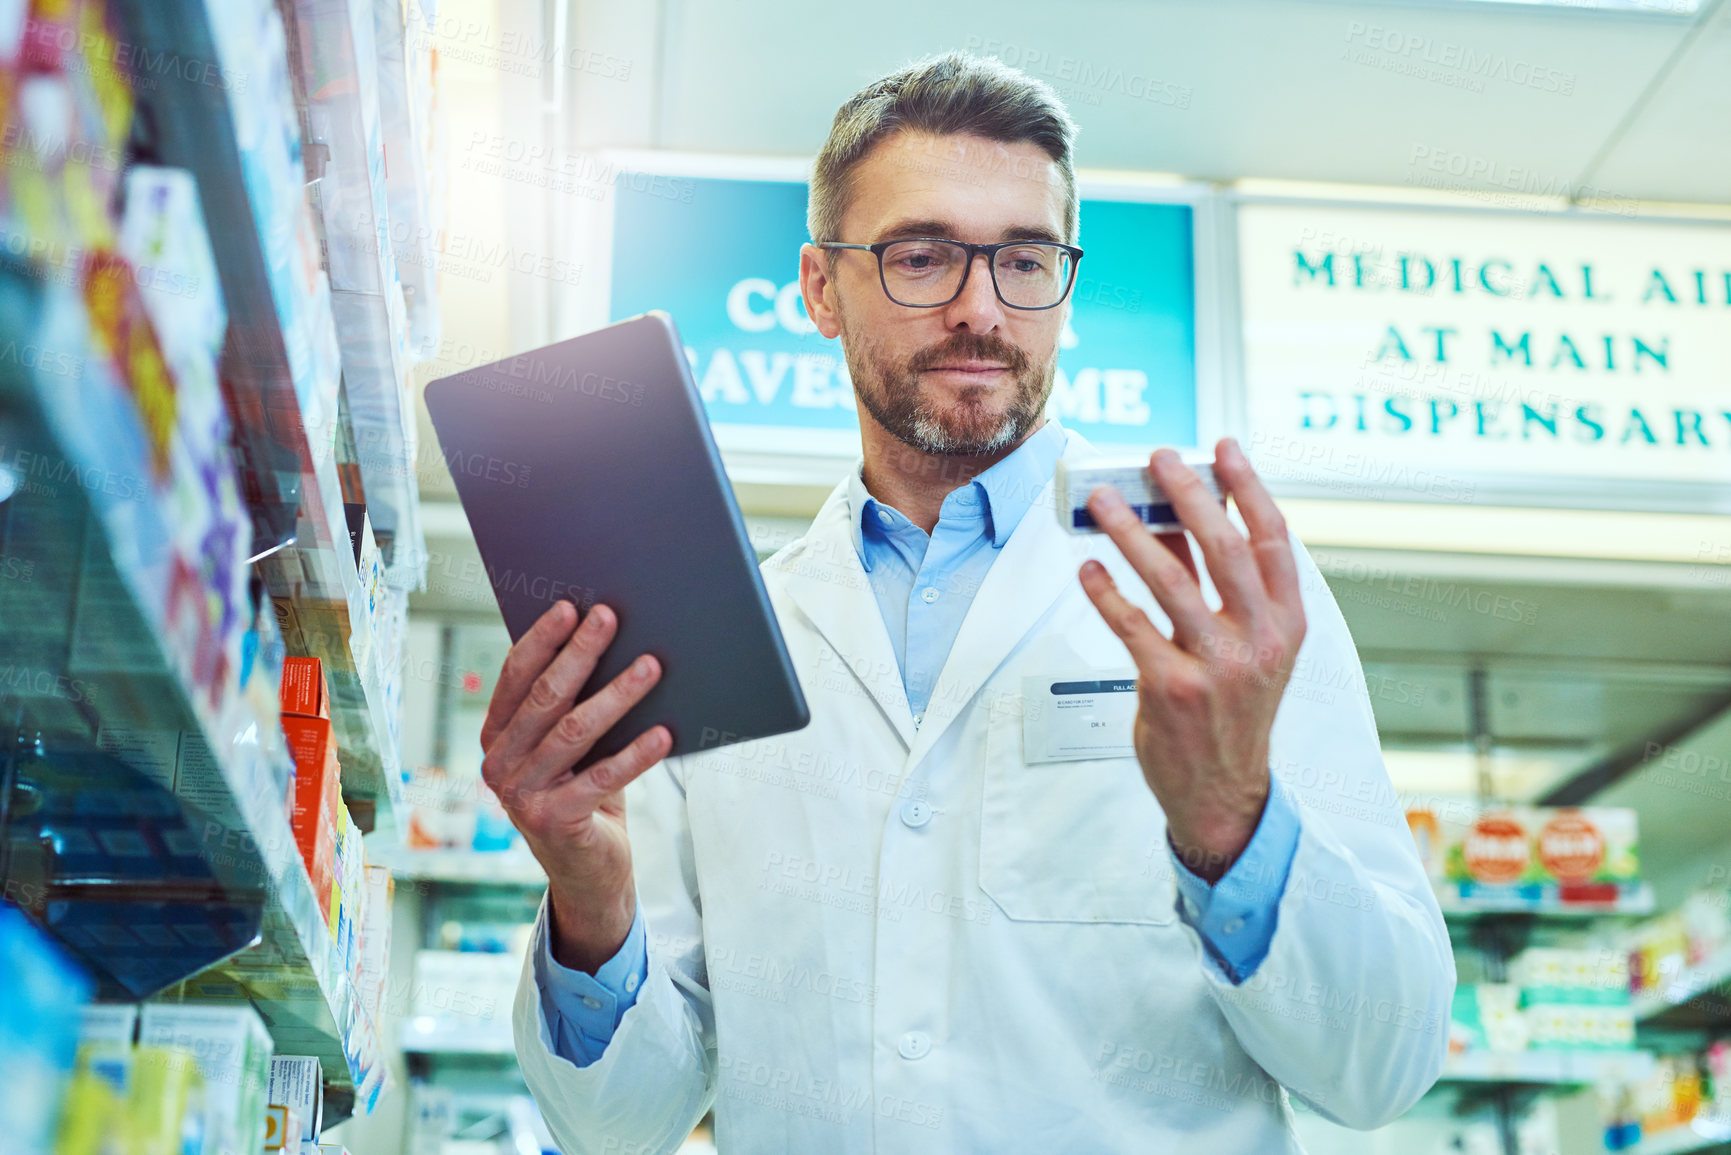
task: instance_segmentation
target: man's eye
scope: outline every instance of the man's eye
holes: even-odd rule
[[[999,265],[1001,270],[1021,275],[1036,274],[1044,271],[1046,264],[1045,255],[1037,251],[1025,250],[1007,251],[1000,254]]]
[[[946,267],[950,262],[949,255],[940,250],[927,248],[897,250],[891,254],[891,262],[897,270],[909,273],[918,273],[938,270]]]

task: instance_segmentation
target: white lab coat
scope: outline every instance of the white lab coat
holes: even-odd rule
[[[1097,557],[1164,630],[1169,623],[1107,537],[1062,531],[1048,485],[1006,543],[974,599],[920,726],[915,727],[879,609],[852,544],[845,482],[832,493],[806,535],[763,564],[764,579],[812,713],[804,731],[665,760],[628,789],[628,822],[650,946],[648,980],[600,1060],[582,1070],[553,1054],[533,968],[545,912],[514,1008],[517,1049],[525,1080],[565,1153],[673,1151],[712,1103],[722,1153],[1101,1152],[1295,1152],[1287,1092],[1347,1126],[1373,1128],[1403,1112],[1435,1081],[1443,1062],[1455,972],[1445,929],[1383,765],[1361,669],[1344,621],[1309,556],[1298,549],[1309,630],[1271,735],[1274,771],[1299,802],[1302,830],[1267,959],[1238,987],[1209,962],[1197,934],[1180,918],[1163,816],[1133,758],[1027,764],[1022,749],[1022,676],[1133,669],[1128,653],[1088,601],[1076,574],[1086,556]],[[1071,431],[1066,456],[1095,452]]]

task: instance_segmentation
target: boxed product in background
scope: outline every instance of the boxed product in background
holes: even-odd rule
[[[205,1143],[208,1116],[207,1093],[197,1057],[187,1050],[139,1045],[133,1055],[133,1077],[128,1096],[128,1128],[136,1155],[179,1155],[183,1152],[214,1150]]]
[[[523,972],[523,960],[520,955],[461,952],[422,949],[414,955],[414,981],[411,1014],[446,1020],[467,1028],[484,1028],[496,1021],[508,1021],[518,980]]]
[[[286,1107],[298,1123],[299,1131],[294,1138],[296,1143],[315,1143],[322,1129],[322,1072],[318,1058],[303,1056],[278,1056],[272,1058],[267,1097],[270,1104]],[[297,1150],[293,1145],[288,1150]]]
[[[1588,904],[1613,902],[1640,889],[1637,819],[1633,809],[1602,807],[1559,808],[1520,806],[1482,809],[1464,802],[1458,806],[1410,809],[1407,818],[1429,875],[1442,891],[1466,899],[1516,896],[1535,901]]]
[[[323,918],[331,916],[331,891],[335,881],[337,843],[340,812],[340,775],[334,736],[329,720],[284,714],[282,724],[296,765],[295,790],[292,826],[297,845],[309,873]]]
[[[79,1030],[78,1063],[107,1081],[118,1094],[125,1094],[131,1085],[139,1011],[136,1004],[93,1004],[84,1008]]]
[[[1459,984],[1451,1011],[1450,1051],[1457,1054],[1465,1051],[1584,1050],[1626,1050],[1635,1045],[1634,1016],[1630,1002],[1626,956],[1614,949],[1529,948],[1509,962],[1509,983]]]
[[[394,893],[394,880],[388,868],[369,865],[366,869],[366,916],[362,938],[361,963],[356,987],[363,1006],[372,1022],[378,1023],[388,975]]]
[[[205,1155],[252,1155],[262,1149],[265,1124],[265,1111],[273,1045],[261,1019],[250,1006],[191,1004],[146,1004],[140,1018],[140,1044],[146,1046],[169,1047],[189,1052],[196,1058],[205,1088]]]
[[[1678,909],[1644,921],[1635,927],[1629,935],[1629,960],[1631,989],[1638,993],[1662,990],[1668,984],[1683,976],[1687,969],[1705,964],[1716,956],[1731,950],[1731,917],[1727,911],[1731,896],[1721,887],[1692,892]]]
[[[286,715],[294,715],[329,720],[330,698],[327,679],[320,658],[294,656],[284,658],[280,696],[281,712]]]
[[[334,926],[338,842],[346,815],[340,799],[340,766],[334,728],[329,718],[330,696],[322,663],[315,657],[290,657],[285,660],[281,691],[281,724],[296,766],[292,829],[320,904],[321,915]]]
[[[7,995],[0,999],[0,1079],[0,1119],[4,1119],[4,1135],[22,1151],[46,1150],[53,1136],[66,1082],[74,1065],[80,1022],[80,1007],[91,992],[89,979],[25,915],[6,902],[0,902],[0,987]]]
[[[288,1106],[274,1103],[266,1107],[266,1126],[263,1147],[264,1152],[288,1152],[292,1155],[303,1145],[299,1137],[302,1126],[299,1114]]]
[[[1464,984],[1457,985],[1452,1003],[1448,1046],[1450,1054],[1487,1051],[1510,1052],[1525,1050],[1529,1041],[1527,1024],[1519,1009],[1520,989],[1512,984]]]

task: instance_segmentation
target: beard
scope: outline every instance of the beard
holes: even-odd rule
[[[1020,442],[1040,418],[1053,382],[1056,356],[1038,365],[1022,349],[997,336],[961,331],[898,362],[882,345],[844,326],[841,337],[855,393],[867,412],[896,439],[917,450],[933,456],[980,456]],[[996,386],[970,386],[952,402],[938,402],[921,392],[919,374],[935,366],[958,360],[985,360],[1007,365],[1011,379],[1009,397],[1000,409],[989,399]]]

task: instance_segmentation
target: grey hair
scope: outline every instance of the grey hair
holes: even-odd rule
[[[836,113],[829,135],[817,158],[809,187],[808,228],[813,241],[847,240],[837,234],[851,199],[851,173],[881,139],[903,130],[937,136],[967,134],[1007,144],[1028,142],[1039,146],[1058,166],[1065,189],[1065,239],[1074,243],[1079,226],[1079,208],[1073,161],[1073,146],[1077,127],[1051,86],[996,59],[955,51],[922,59],[871,83],[847,100]]]

